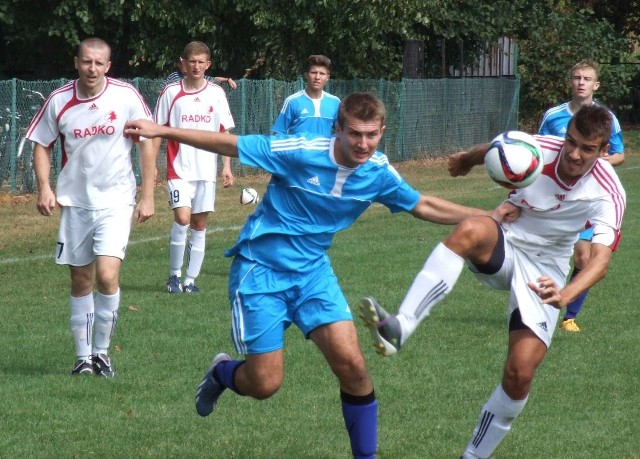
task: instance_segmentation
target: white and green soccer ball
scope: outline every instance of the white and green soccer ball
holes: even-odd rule
[[[532,135],[519,131],[508,131],[499,135],[492,140],[484,159],[485,168],[490,178],[499,185],[509,189],[525,188],[530,185],[540,176],[544,164],[542,151],[538,142]]]
[[[241,190],[240,201],[241,205],[256,204],[259,202],[259,194],[255,189],[251,188],[245,188]]]

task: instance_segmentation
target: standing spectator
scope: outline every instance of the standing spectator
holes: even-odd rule
[[[111,46],[99,38],[88,38],[79,44],[74,62],[80,78],[66,84],[52,93],[32,121],[26,136],[34,142],[34,166],[39,188],[37,208],[42,215],[51,216],[57,204],[62,208],[55,255],[57,264],[69,265],[71,281],[70,308],[70,324],[77,357],[72,370],[73,375],[94,374],[109,378],[115,374],[108,352],[117,321],[120,301],[119,274],[130,232],[132,218],[141,223],[154,215],[155,150],[151,140],[143,140],[137,144],[140,154],[142,177],[142,195],[139,203],[135,206],[136,184],[130,155],[134,142],[122,134],[126,120],[141,117],[150,120],[151,113],[138,91],[131,85],[105,76],[110,67]],[[63,140],[63,160],[54,195],[49,182],[51,149],[58,136]]]
[[[292,134],[304,132],[310,132],[329,137],[333,135],[340,99],[335,96],[324,91],[325,86],[330,78],[331,62],[328,57],[321,55],[311,55],[308,59],[305,73],[304,73],[307,84],[304,89],[291,95],[285,99],[282,109],[273,126],[272,131],[276,134]]]
[[[214,211],[217,171],[217,154],[204,154],[196,148],[170,140],[167,144],[167,183],[169,204],[173,210],[174,218],[169,240],[169,276],[166,289],[171,293],[195,293],[199,291],[195,281],[199,274],[204,260],[206,230],[209,213]],[[221,87],[205,79],[205,72],[211,66],[210,51],[207,45],[198,40],[186,45],[181,63],[185,77],[167,85],[160,94],[155,111],[155,121],[162,125],[219,132],[226,132],[235,126],[225,93]],[[222,179],[224,188],[232,186],[234,180],[229,157],[223,157]],[[186,274],[182,282],[182,269],[187,240],[187,233],[190,228]],[[153,143],[159,151],[161,139],[156,139]]]
[[[555,106],[545,112],[538,133],[545,135],[565,136],[571,118],[582,106],[598,104],[594,101],[594,92],[600,87],[599,76],[600,71],[599,66],[595,61],[583,60],[574,65],[570,72],[570,86],[572,94],[571,101]],[[614,166],[621,164],[624,160],[624,146],[620,124],[614,114],[610,112],[612,119],[611,128],[611,135],[608,151],[603,151],[602,158]],[[593,235],[593,227],[589,226],[580,232],[579,238],[574,247],[574,267],[570,278],[575,277],[588,263],[591,253],[591,239]],[[588,289],[568,305],[562,321],[560,327],[569,332],[579,332],[580,328],[576,322],[576,318],[580,311],[589,291]]]
[[[350,309],[331,266],[327,252],[336,232],[347,229],[374,201],[385,205],[393,212],[405,211],[420,219],[441,224],[452,224],[470,215],[487,215],[491,213],[459,205],[436,197],[422,195],[406,183],[377,148],[384,131],[385,107],[378,98],[368,93],[354,93],[345,98],[340,105],[335,137],[309,136],[228,136],[201,131],[176,129],[139,120],[130,122],[127,133],[163,138],[190,144],[225,155],[239,158],[243,164],[264,169],[273,175],[262,201],[244,225],[235,246],[225,254],[234,257],[229,278],[229,297],[231,304],[232,333],[236,351],[246,358],[237,360],[224,353],[216,354],[196,393],[196,410],[202,416],[210,415],[225,390],[262,400],[271,397],[280,389],[284,374],[284,338],[286,329],[293,323],[318,347],[338,380],[343,417],[350,440],[353,458],[374,458],[377,442],[377,400],[359,345]]]

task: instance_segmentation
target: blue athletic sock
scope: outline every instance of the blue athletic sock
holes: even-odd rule
[[[237,389],[235,382],[235,373],[240,366],[247,361],[241,360],[232,360],[230,361],[221,361],[215,366],[213,374],[215,379],[224,386],[228,388],[239,395],[245,395]]]
[[[589,288],[583,292],[573,301],[567,305],[566,312],[564,316],[563,320],[571,319],[575,319],[575,318],[581,310],[584,302],[585,301],[589,291]],[[574,278],[581,270],[575,267],[571,275],[570,280]]]
[[[351,448],[354,459],[374,459],[377,448],[377,411],[378,405],[373,390],[370,395],[362,396],[354,396],[341,391],[342,410],[345,423],[350,439]]]

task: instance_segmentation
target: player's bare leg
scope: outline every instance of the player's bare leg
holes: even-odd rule
[[[372,383],[366,369],[364,358],[361,352],[354,323],[350,321],[340,321],[316,328],[310,333],[310,337],[320,349],[339,381],[343,415],[350,440],[353,458],[374,458],[377,447],[377,403]]]
[[[547,349],[545,345],[529,328],[510,331],[509,336],[509,347],[502,380],[483,407],[480,414],[471,439],[462,457],[466,459],[489,457],[498,446],[504,437],[509,431],[513,422],[521,412],[526,404],[532,381],[538,368],[545,356]]]

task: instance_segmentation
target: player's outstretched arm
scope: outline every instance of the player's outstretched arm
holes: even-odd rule
[[[462,176],[467,175],[470,170],[475,166],[484,164],[484,160],[489,144],[482,144],[474,147],[469,150],[455,153],[449,156],[448,161],[448,169],[451,176]]]
[[[237,136],[232,134],[218,133],[202,130],[174,128],[172,127],[159,125],[151,121],[143,119],[131,120],[126,123],[124,133],[128,136],[140,136],[148,138],[155,138],[159,137],[190,145],[200,149],[230,157],[238,157],[237,142]]]
[[[477,208],[469,207],[449,201],[433,196],[421,195],[420,199],[411,212],[414,217],[430,222],[442,224],[457,224],[465,218],[472,216],[491,216],[491,212]]]

